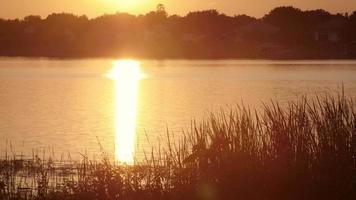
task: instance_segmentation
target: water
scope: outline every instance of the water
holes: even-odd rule
[[[262,61],[240,60],[199,61],[181,60],[159,61],[142,61],[138,64],[132,61],[118,61],[106,59],[63,60],[2,58],[0,62],[0,153],[26,154],[30,155],[34,150],[47,155],[52,154],[57,158],[70,152],[72,157],[79,156],[78,152],[94,155],[100,151],[100,143],[104,150],[115,155],[117,159],[129,162],[133,161],[131,155],[135,150],[138,157],[143,150],[149,151],[152,145],[157,147],[165,136],[167,128],[178,137],[183,129],[188,129],[192,119],[202,119],[211,111],[216,111],[243,102],[253,107],[259,107],[263,101],[277,100],[282,103],[299,98],[304,95],[312,97],[316,94],[341,91],[342,83],[347,94],[356,98],[356,61]]]

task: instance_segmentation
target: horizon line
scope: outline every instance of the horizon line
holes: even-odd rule
[[[346,12],[348,11],[342,12],[332,12],[329,10],[323,8],[305,9],[291,5],[280,5],[282,6],[277,6],[271,9],[267,12],[261,16],[252,15],[244,13],[237,13],[232,15],[225,12],[220,11],[220,10],[215,8],[207,9],[198,9],[189,11],[184,14],[172,13],[167,12],[167,16],[175,16],[184,17],[191,13],[203,11],[215,10],[220,14],[230,17],[234,17],[244,15],[257,19],[261,19],[268,14],[273,10],[277,8],[284,7],[292,7],[300,10],[303,12],[314,11],[319,10],[323,10],[331,14],[332,15],[336,15],[341,14],[339,15],[351,14],[355,12],[356,12],[356,7],[354,11]],[[43,20],[47,18],[49,16],[53,14],[71,14],[78,17],[84,16],[88,18],[90,20],[98,18],[104,16],[111,15],[124,14],[128,14],[136,17],[141,16],[143,16],[155,11],[154,9],[144,13],[140,13],[136,14],[131,12],[123,11],[109,12],[105,12],[101,14],[94,16],[88,16],[88,14],[83,14],[71,12],[63,11],[59,11],[57,12],[55,11],[45,15],[35,14],[28,14],[24,15],[21,17],[10,18],[6,18],[0,17],[1,20],[22,20],[26,17],[31,16],[38,16]]]

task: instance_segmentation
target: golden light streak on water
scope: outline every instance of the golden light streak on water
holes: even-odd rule
[[[137,110],[137,106],[139,86],[139,82],[143,75],[141,71],[140,62],[133,60],[120,60],[114,62],[113,67],[110,72],[107,73],[107,77],[115,81],[115,130],[116,134],[115,143],[115,156],[117,160],[122,163],[130,164],[134,163],[135,148],[136,130]]]

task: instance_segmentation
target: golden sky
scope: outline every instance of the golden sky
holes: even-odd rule
[[[216,9],[229,15],[242,14],[247,14],[252,16],[261,17],[273,8],[282,5],[292,5],[304,9],[310,9],[323,8],[333,13],[340,12],[351,12],[356,10],[356,0],[0,0],[0,18],[20,18],[32,14],[40,15],[44,17],[53,12],[67,12],[81,15],[84,14],[91,18],[107,13],[115,13],[119,11],[132,13],[133,14],[139,14],[154,10],[156,5],[159,3],[164,3],[169,14],[175,14],[184,15],[190,11],[216,8]]]

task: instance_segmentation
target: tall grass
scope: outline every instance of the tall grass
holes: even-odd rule
[[[37,182],[34,186],[37,192],[26,198],[31,199],[138,199],[249,199],[356,199],[356,105],[354,100],[346,98],[343,94],[336,97],[328,96],[311,101],[304,98],[295,102],[290,102],[288,106],[282,106],[275,102],[263,105],[263,109],[258,111],[251,110],[245,106],[237,106],[228,111],[213,113],[205,120],[199,123],[193,122],[190,130],[184,133],[180,140],[172,139],[172,135],[168,133],[165,148],[159,148],[146,153],[146,159],[131,166],[114,164],[104,155],[101,162],[90,161],[85,155],[81,162],[69,167],[74,174],[67,174],[55,185],[54,189],[50,189],[47,176],[52,168],[52,176],[58,176],[58,168],[42,167],[49,166],[50,162],[43,162],[38,169],[25,168],[35,172]],[[0,162],[0,198],[16,199],[21,197],[18,189],[9,190],[10,186],[8,180],[16,176],[15,160]]]

